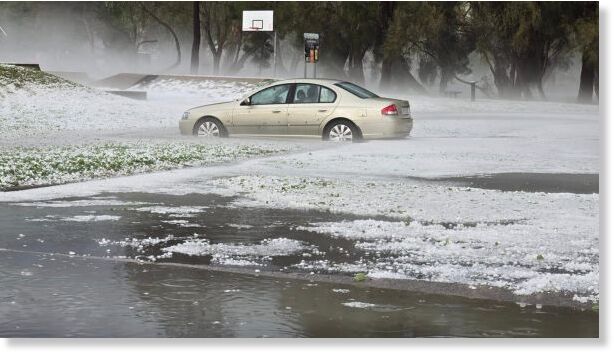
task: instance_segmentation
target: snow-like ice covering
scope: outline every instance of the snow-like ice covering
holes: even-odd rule
[[[120,217],[122,216],[108,215],[77,215],[75,216],[69,217],[65,217],[60,219],[61,221],[78,222],[89,222],[110,221],[116,221],[122,218]]]
[[[254,227],[251,225],[245,224],[241,224],[227,223],[226,226],[237,229],[250,229]]]
[[[187,79],[178,79],[165,77],[161,77],[147,82],[133,86],[128,90],[146,91],[150,100],[162,102],[168,102],[173,104],[184,103],[188,109],[190,105],[201,105],[239,99],[243,97],[246,93],[251,91],[264,84],[262,83],[239,81],[211,80],[195,79],[191,80]]]
[[[564,291],[593,296],[598,294],[599,267],[598,234],[596,230],[583,230],[574,224],[578,221],[556,226],[544,219],[524,220],[512,224],[484,223],[469,226],[459,225],[453,228],[421,222],[393,222],[370,219],[339,222],[317,223],[300,229],[340,238],[356,240],[355,247],[366,251],[373,255],[351,266],[351,271],[361,270],[369,272],[369,276],[375,278],[405,278],[468,284],[481,284],[509,288],[518,294],[529,294],[546,291]],[[328,263],[326,269],[348,270],[349,264],[337,265]]]
[[[85,87],[68,83],[60,79],[50,83],[41,83],[37,81],[29,81],[21,83],[19,87],[5,88],[0,94],[3,94],[0,110],[0,132],[4,137],[19,136],[26,136],[36,134],[47,134],[54,131],[67,130],[102,129],[120,129],[157,126],[166,126],[178,120],[181,114],[176,107],[155,105],[142,101],[138,101],[107,93],[102,90]],[[14,67],[18,71],[25,71],[30,69]]]
[[[364,309],[377,307],[377,305],[375,304],[363,302],[356,301],[352,301],[350,302],[345,302],[341,304],[344,305],[344,306],[352,308],[360,308]]]
[[[225,265],[235,265],[239,266],[258,265],[274,256],[291,255],[307,249],[309,247],[302,242],[286,238],[276,238],[274,239],[264,239],[258,244],[237,244],[219,243],[211,244],[209,240],[205,239],[196,239],[188,240],[182,243],[167,247],[162,250],[166,252],[200,256],[203,255],[212,255],[212,262]]]
[[[152,206],[140,207],[133,209],[141,212],[147,212],[157,214],[167,214],[172,216],[176,216],[180,215],[185,216],[192,216],[195,214],[202,212],[209,208],[206,206]]]
[[[169,224],[176,225],[180,227],[202,227],[202,225],[195,223],[191,223],[187,220],[162,220],[161,222]]]
[[[125,238],[122,240],[111,240],[104,238],[97,240],[97,243],[101,246],[109,246],[113,245],[123,247],[131,247],[137,251],[142,253],[146,247],[155,246],[164,243],[176,241],[186,239],[181,237],[176,237],[173,235],[168,235],[167,237],[161,238],[157,237],[137,238]],[[170,257],[169,253],[166,257]]]
[[[577,218],[576,222],[581,223],[592,222],[591,231],[598,230],[599,198],[597,194],[558,194],[515,192],[505,192],[463,187],[447,186],[435,183],[415,182],[411,180],[373,179],[357,177],[351,180],[343,178],[318,178],[286,176],[237,176],[239,177],[216,179],[208,182],[212,192],[242,196],[232,203],[236,206],[247,207],[266,206],[273,208],[313,209],[341,213],[349,213],[365,216],[383,215],[396,218],[430,221],[437,223],[445,222],[454,223],[503,222],[529,219],[548,218],[554,223]]]
[[[15,203],[12,205],[28,207],[49,208],[64,208],[77,207],[100,206],[115,206],[136,205],[143,204],[140,202],[130,202],[113,199],[90,199],[86,200],[77,200],[67,201],[63,200],[51,201],[25,202]]]
[[[312,143],[312,148],[302,152],[252,160],[229,166],[190,169],[151,174],[144,177],[128,177],[0,194],[0,201],[21,202],[76,196],[89,196],[104,192],[140,191],[154,193],[181,194],[205,192],[237,197],[233,204],[238,207],[291,208],[355,214],[355,220],[301,226],[325,237],[350,239],[358,249],[372,255],[357,263],[336,264],[323,260],[297,265],[308,270],[329,269],[346,272],[368,271],[371,278],[412,278],[507,287],[520,294],[548,291],[573,292],[577,300],[597,300],[599,291],[599,194],[589,194],[509,192],[452,186],[443,183],[415,180],[408,177],[438,177],[511,172],[551,173],[600,173],[600,128],[599,107],[590,105],[496,100],[471,101],[416,96],[409,98],[414,118],[414,129],[409,139],[352,144]],[[186,98],[180,99],[181,89],[176,82],[150,83],[154,100],[143,107],[131,100],[116,97],[110,100],[127,100],[134,106],[126,107],[119,103],[115,107],[127,112],[117,116],[118,121],[130,119],[136,126],[174,124],[189,100],[201,105],[218,98],[201,99],[197,89],[186,87]],[[261,264],[264,259],[230,254],[247,248],[256,253],[275,246],[214,245],[204,241],[189,240],[172,246],[196,253],[211,253],[221,247],[219,263]],[[28,107],[28,95],[41,96],[33,100],[41,106],[49,100],[61,100],[60,95],[35,89],[29,91],[20,90],[11,103]],[[230,86],[215,92],[221,102],[233,99],[242,89]],[[62,111],[58,117],[74,116],[77,108],[51,103],[49,112]],[[94,109],[109,102],[106,95],[82,101],[75,96],[71,102],[85,102]],[[141,114],[156,111],[152,122],[140,120]],[[0,112],[0,119],[10,112],[3,108]],[[132,119],[133,111],[139,111],[139,118]],[[176,90],[169,101],[163,97]],[[172,110],[175,117],[166,119]]]
[[[420,96],[422,95],[411,96],[407,96],[402,92],[400,93],[392,93],[386,97],[396,97],[407,99],[411,105],[411,112],[416,114],[429,113],[450,113],[455,115],[466,113],[505,113],[513,115],[520,113],[529,113],[533,114],[537,113],[546,116],[558,113],[577,113],[584,114],[588,113],[593,114],[599,112],[599,106],[595,105],[586,105],[573,103],[555,102],[516,100],[486,99],[480,99],[474,102],[470,101],[468,98],[454,99],[446,97]]]
[[[55,131],[110,130],[124,130],[132,128],[163,127],[176,127],[183,111],[192,106],[208,104],[237,99],[245,92],[257,87],[257,85],[243,82],[195,81],[157,80],[143,87],[137,86],[130,90],[147,90],[150,97],[149,101],[139,101],[108,93],[102,89],[80,86],[45,73],[32,72],[32,70],[3,64],[0,68],[11,72],[9,76],[0,75],[0,97],[2,101],[0,108],[0,133],[4,138],[45,134]]]

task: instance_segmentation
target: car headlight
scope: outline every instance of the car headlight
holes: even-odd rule
[[[181,118],[183,120],[187,120],[189,116],[189,112],[184,112]]]

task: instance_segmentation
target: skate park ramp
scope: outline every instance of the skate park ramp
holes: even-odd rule
[[[88,73],[84,72],[68,71],[46,71],[46,72],[56,76],[60,77],[69,81],[87,86],[91,86],[89,85],[95,80],[90,77]]]
[[[125,90],[138,87],[140,91],[151,86],[155,86],[157,83],[170,81],[196,85],[202,82],[209,82],[213,81],[222,83],[239,82],[253,85],[262,83],[273,79],[267,78],[243,77],[197,75],[146,74],[130,73],[120,73],[91,83],[92,86],[101,87],[117,90]]]

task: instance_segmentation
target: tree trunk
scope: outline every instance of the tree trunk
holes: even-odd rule
[[[589,60],[589,56],[586,49],[582,57],[582,64],[579,89],[577,101],[583,103],[591,103],[593,99],[593,93],[595,82],[595,68],[593,63]]]
[[[598,100],[599,98],[599,70],[597,67],[595,71],[594,84],[594,88],[595,94]]]
[[[382,78],[383,80],[385,69],[384,71],[384,63],[391,66],[385,70],[388,71],[387,84],[382,86],[382,81],[380,78],[380,90],[392,90],[397,89],[404,90],[409,89],[414,92],[421,94],[426,94],[427,92],[425,88],[415,79],[410,70],[409,65],[404,57],[399,55],[393,57],[389,64],[384,60],[382,64]]]
[[[231,67],[233,72],[242,69],[238,67],[238,66],[241,50],[243,42],[243,32],[241,31],[238,36],[240,36],[239,37],[237,41],[237,47],[235,52],[234,55],[233,63]]]
[[[348,76],[354,81],[361,84],[364,83],[365,78],[364,77],[363,60],[365,53],[366,55],[366,50],[357,50],[353,49],[350,51]]]
[[[449,81],[453,78],[453,74],[448,72],[447,70],[442,69],[441,68],[440,73],[439,94],[444,94],[447,88]]]
[[[276,62],[277,68],[276,68],[278,76],[281,74],[282,75],[286,75],[287,71],[283,63],[283,59],[281,47],[281,42],[280,37],[278,34],[276,37],[275,35],[276,45],[276,54],[275,52],[276,58]]]
[[[213,60],[214,59],[213,65],[214,75],[215,75],[219,74],[220,64],[221,59],[222,55],[222,51],[220,47],[216,52],[215,52]]]
[[[381,73],[379,87],[380,89],[388,87],[391,85],[392,71],[392,59],[387,56],[382,60],[381,71]]]
[[[180,43],[177,36],[175,32],[170,25],[162,20],[151,11],[142,3],[141,4],[142,9],[149,15],[157,22],[168,30],[171,34],[174,40],[177,54],[176,62],[162,71],[170,70],[180,65],[181,61],[181,50]]]
[[[193,39],[191,55],[191,74],[198,74],[199,66],[199,55],[201,39],[200,18],[200,3],[196,0],[193,4]]]
[[[374,51],[376,55],[376,60],[380,58],[382,59],[379,88],[384,88],[390,86],[392,77],[392,70],[393,58],[385,53],[383,46],[384,44],[391,25],[393,21],[396,4],[392,1],[382,1],[378,3],[379,11],[379,21],[380,27],[376,36],[376,47]]]

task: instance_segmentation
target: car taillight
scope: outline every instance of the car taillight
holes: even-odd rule
[[[393,104],[386,107],[385,107],[381,110],[381,114],[384,115],[398,115],[398,111],[396,105]]]

